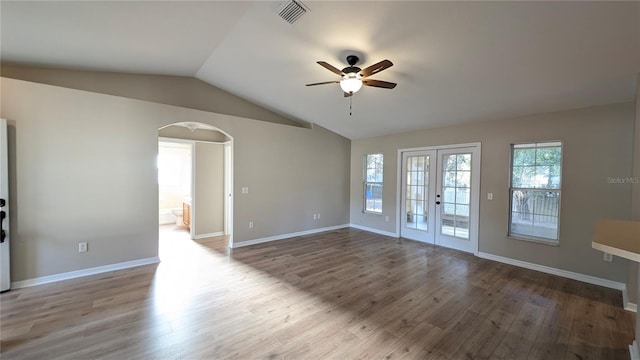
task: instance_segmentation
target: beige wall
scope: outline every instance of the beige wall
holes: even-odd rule
[[[631,175],[632,130],[634,115],[634,103],[620,104],[531,116],[513,120],[496,121],[455,127],[417,131],[402,134],[352,141],[351,164],[351,223],[391,232],[396,232],[397,211],[396,206],[398,149],[462,143],[482,142],[482,158],[480,200],[479,249],[482,252],[621,282],[626,282],[628,273],[628,261],[617,257],[613,263],[603,262],[602,253],[591,248],[592,233],[596,220],[601,218],[628,219],[630,215],[630,184],[609,184],[607,177],[627,177]],[[561,215],[560,246],[551,246],[507,238],[510,143],[562,139],[564,146],[562,204]],[[381,151],[384,155],[384,173],[383,214],[391,218],[387,223],[383,216],[362,213],[363,154]],[[486,200],[489,192],[494,194],[493,200]]]
[[[172,123],[190,121],[213,125],[234,138],[234,240],[237,242],[349,223],[349,140],[319,127],[308,129],[119,97],[5,78],[1,78],[1,116],[9,121],[12,170],[11,179],[12,219],[12,282],[132,260],[154,257],[158,255],[158,191],[156,167],[158,129]],[[89,241],[89,252],[78,254],[78,241]],[[250,194],[239,195],[242,186],[250,187]],[[321,220],[312,221],[312,213],[323,213]],[[248,229],[248,220],[255,221],[255,229]]]
[[[3,63],[0,70],[2,77],[29,81],[137,99],[225,114],[288,125],[309,127],[307,123],[280,115],[197,79],[189,77],[101,72],[28,67]]]
[[[224,145],[220,144],[200,142],[196,142],[195,147],[195,200],[194,204],[195,226],[194,231],[195,236],[215,233],[224,232]]]

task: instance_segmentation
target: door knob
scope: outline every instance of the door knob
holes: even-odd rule
[[[436,205],[440,205],[440,201],[436,201]]]
[[[6,237],[6,233],[4,229],[1,229],[3,227],[3,222],[6,217],[6,212],[4,211],[0,211],[0,228],[1,230],[0,235],[0,243],[2,243],[4,242]],[[4,199],[0,199],[0,205],[1,203],[3,207],[4,205]]]

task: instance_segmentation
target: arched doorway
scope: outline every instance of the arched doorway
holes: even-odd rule
[[[158,136],[159,225],[179,227],[188,231],[191,239],[196,240],[225,235],[228,239],[228,246],[232,246],[233,238],[233,138],[225,132],[211,125],[192,122],[178,122],[159,128]]]

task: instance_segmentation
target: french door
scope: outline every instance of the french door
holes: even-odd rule
[[[480,153],[479,146],[434,148],[420,150],[402,151],[401,185],[402,183],[400,233],[401,237],[474,253],[478,253],[478,241],[477,234],[479,195],[479,171]]]

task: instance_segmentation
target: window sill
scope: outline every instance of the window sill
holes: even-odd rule
[[[546,240],[539,238],[532,238],[523,236],[511,235],[508,234],[506,237],[510,239],[535,243],[551,246],[557,247],[560,245],[558,240]]]
[[[381,216],[383,215],[382,212],[377,212],[367,211],[363,211],[364,214],[376,215]]]

